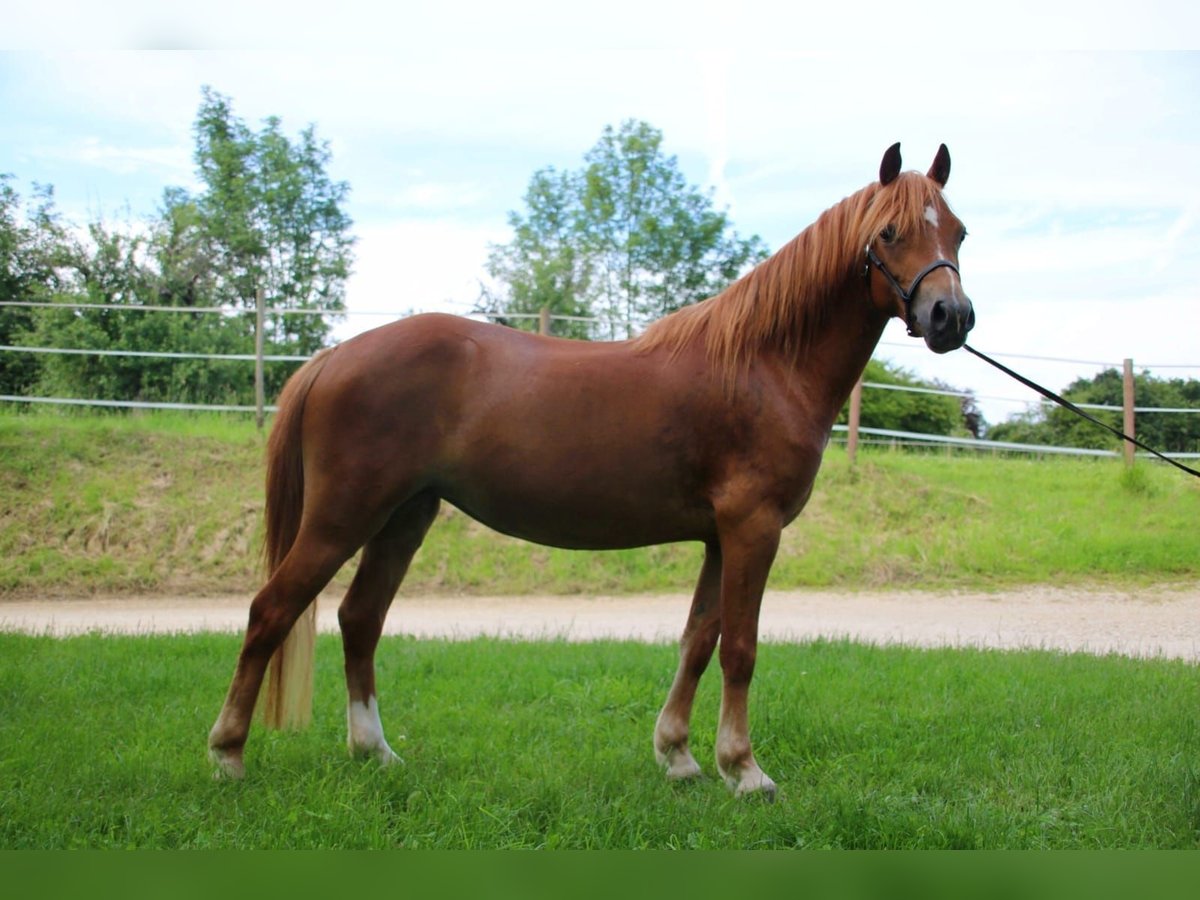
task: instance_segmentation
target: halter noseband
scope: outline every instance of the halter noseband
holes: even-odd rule
[[[865,249],[867,261],[863,272],[864,278],[869,280],[870,268],[873,264],[882,273],[891,286],[900,297],[904,304],[906,329],[909,336],[919,336],[912,331],[911,324],[911,304],[915,293],[924,278],[936,269],[944,267],[949,268],[961,277],[959,270],[953,262],[945,259],[938,259],[925,266],[914,278],[907,290],[895,278],[875,252],[869,243]]]

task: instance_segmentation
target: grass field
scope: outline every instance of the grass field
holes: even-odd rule
[[[778,803],[734,801],[711,764],[720,675],[710,672],[698,696],[692,743],[709,776],[693,784],[668,784],[653,763],[650,734],[676,662],[673,647],[624,643],[383,640],[378,663],[386,734],[408,764],[387,770],[346,758],[340,648],[335,637],[319,638],[315,725],[303,734],[252,732],[246,782],[212,781],[204,741],[223,698],[239,643],[234,635],[51,638],[0,634],[0,848],[115,847],[1043,848],[1200,847],[1200,668],[1181,662],[1030,652],[873,648],[838,642],[762,646],[751,709],[757,757],[781,788]],[[1040,460],[874,451],[852,468],[836,447],[829,452],[808,510],[785,534],[770,586],[980,588],[1038,582],[1162,583],[1200,578],[1195,524],[1200,518],[1200,486],[1172,471],[1141,464],[1130,474],[1114,461]],[[257,586],[263,439],[243,418],[18,414],[0,411],[0,594],[54,596],[100,592],[251,591]],[[419,555],[405,590],[464,593],[689,591],[699,563],[698,547],[676,546],[617,553],[568,553],[510,541],[447,509]]]
[[[851,468],[842,449],[830,449],[808,508],[785,532],[770,586],[982,588],[1023,583],[1189,581],[1200,576],[1195,536],[1200,514],[1200,482],[1161,466],[1141,463],[1130,475],[1116,460],[1040,459],[875,451],[862,454],[858,467]],[[85,594],[95,592],[252,592],[259,584],[257,552],[261,525],[263,438],[245,418],[171,415],[119,416],[11,412],[0,411],[0,594]],[[495,534],[447,506],[418,557],[404,589],[420,593],[602,593],[689,590],[699,568],[699,547],[682,545],[603,553],[582,553],[537,547]]]
[[[343,688],[337,638],[319,640],[315,725],[303,734],[252,732],[244,783],[213,782],[204,754],[205,737],[223,697],[238,645],[232,636],[51,638],[1,634],[0,650],[0,848],[396,847],[761,848],[1194,848],[1200,845],[1200,669],[1185,663],[1035,652],[881,649],[836,642],[762,647],[751,710],[758,759],[781,786],[776,804],[732,800],[713,771],[711,756],[720,678],[710,672],[698,698],[692,741],[708,777],[690,784],[668,784],[654,765],[649,738],[674,665],[674,649],[657,645],[418,641],[386,637],[380,651],[380,686],[386,733],[407,764],[387,770],[346,757]]]

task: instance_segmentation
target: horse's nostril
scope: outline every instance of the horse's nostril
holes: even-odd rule
[[[931,324],[935,330],[940,330],[946,325],[949,315],[945,302],[939,300],[934,303],[931,312]]]
[[[975,325],[975,314],[972,306],[968,304],[968,311],[965,328],[965,331],[971,331]]]

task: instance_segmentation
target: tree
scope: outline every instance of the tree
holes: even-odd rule
[[[205,88],[195,127],[197,168],[204,190],[192,197],[182,188],[167,188],[156,216],[144,227],[116,228],[94,221],[81,242],[53,209],[53,192],[46,188],[21,227],[12,212],[17,196],[6,183],[0,186],[0,290],[30,298],[104,304],[105,309],[51,309],[0,318],[0,337],[14,343],[71,348],[223,354],[254,352],[254,297],[259,288],[274,309],[341,310],[350,263],[350,221],[341,208],[349,187],[328,177],[329,152],[310,125],[295,143],[282,134],[279,119],[269,118],[257,135],[234,116],[228,99]],[[0,361],[5,366],[26,364],[20,379],[0,367],[0,376],[26,392],[34,384],[55,395],[88,398],[247,404],[252,401],[252,380],[245,362],[112,356],[15,354]],[[314,353],[326,340],[331,326],[324,316],[267,316],[266,346],[268,354],[297,355]],[[146,306],[225,307],[247,310],[241,315],[162,313],[145,310]],[[266,368],[266,391],[276,393],[297,364],[274,364]]]
[[[534,173],[525,195],[526,215],[510,212],[507,220],[515,236],[509,244],[493,247],[486,264],[488,275],[506,287],[506,295],[497,295],[484,285],[480,301],[490,311],[502,311],[509,316],[525,316],[529,318],[505,318],[505,323],[524,328],[537,327],[536,315],[544,308],[557,315],[586,317],[592,314],[587,300],[593,267],[591,257],[581,245],[580,236],[586,232],[580,177],[577,173],[560,173],[549,167]],[[556,320],[550,324],[555,335],[585,339],[591,333],[587,322]]]
[[[206,224],[195,201],[182,188],[170,187],[163,191],[162,205],[152,228],[151,251],[157,265],[159,278],[157,299],[160,305],[192,307],[218,305],[216,285],[217,279],[216,267],[207,250]]]
[[[607,125],[599,142],[586,154],[584,207],[589,225],[588,241],[597,265],[596,311],[613,323],[624,323],[627,336],[634,327],[720,292],[747,267],[767,257],[765,244],[756,236],[743,240],[730,231],[727,214],[713,210],[711,195],[687,184],[675,157],[665,157],[662,151],[662,133],[644,122],[628,120],[616,131]]]
[[[525,196],[526,212],[508,215],[515,236],[509,244],[492,246],[486,270],[501,287],[481,293],[481,310],[494,314],[533,313],[545,307],[553,313],[602,318],[603,327],[557,326],[556,332],[573,336],[626,337],[637,327],[684,305],[718,293],[748,267],[766,258],[766,247],[757,236],[742,240],[732,230],[726,213],[713,210],[711,195],[687,184],[675,158],[662,154],[662,133],[644,122],[627,121],[617,130],[606,126],[599,142],[585,155],[582,170],[559,173],[551,167],[535,172]],[[513,319],[512,324],[533,329],[537,322]]]
[[[11,183],[12,175],[0,175],[0,300],[11,302],[46,302],[71,286],[73,273],[71,265],[78,255],[79,247],[55,207],[53,187],[34,183],[32,197],[25,212],[21,211],[21,197]],[[18,395],[28,393],[39,378],[39,360],[30,353],[0,353],[0,393]],[[20,307],[0,307],[0,345],[20,345],[34,325],[36,315],[32,309]]]
[[[863,393],[860,426],[866,427],[935,435],[978,435],[979,419],[972,399],[911,391],[866,388]],[[863,378],[864,382],[939,390],[957,390],[938,382],[923,381],[908,370],[885,361],[873,359],[868,362]],[[838,424],[845,424],[848,419],[848,405],[839,413]]]
[[[1037,444],[1118,450],[1122,442],[1106,431],[1063,408],[1045,403],[1035,409],[1018,415],[993,427],[988,433],[989,439]],[[1163,452],[1200,452],[1200,413],[1139,413],[1136,417],[1136,437]],[[1144,371],[1134,376],[1134,393],[1136,406],[1172,409],[1200,409],[1200,379],[1159,379]],[[1060,392],[1063,397],[1077,404],[1093,404],[1123,407],[1124,376],[1116,368],[1109,368],[1090,378],[1078,378]],[[1118,410],[1088,410],[1089,414],[1121,430],[1124,415]]]
[[[342,311],[353,241],[342,205],[350,188],[326,175],[331,153],[309,125],[294,142],[283,135],[280,120],[269,118],[257,134],[234,115],[228,99],[205,87],[195,126],[197,174],[205,189],[193,197],[180,187],[168,187],[149,228],[112,228],[101,222],[90,223],[87,240],[79,241],[53,210],[53,192],[45,191],[24,232],[10,225],[14,194],[6,184],[0,196],[0,255],[10,243],[19,248],[20,266],[6,265],[5,272],[24,272],[13,291],[50,300],[83,301],[108,307],[90,311],[69,309],[29,312],[5,333],[5,319],[0,318],[0,335],[43,346],[213,354],[252,354],[254,346],[254,306],[259,288],[273,310]],[[59,396],[244,404],[252,402],[252,380],[245,362],[49,354],[31,363],[22,385],[35,383]],[[328,318],[317,316],[268,316],[265,352],[284,355],[311,354],[324,345],[331,327]],[[230,307],[246,314],[146,312],[145,306]],[[266,389],[274,395],[297,364],[266,366]]]
[[[0,301],[12,302],[27,300],[30,296],[28,247],[29,237],[20,217],[20,197],[10,183],[12,175],[0,175]],[[0,394],[22,394],[36,378],[36,360],[26,355],[0,352]],[[18,335],[27,330],[32,320],[29,310],[17,307],[0,307],[0,344],[9,345],[17,343]]]
[[[325,170],[332,157],[327,143],[318,141],[313,126],[306,127],[294,144],[282,133],[280,119],[271,116],[257,135],[233,114],[230,100],[205,86],[194,130],[196,138],[195,161],[205,190],[194,199],[198,223],[215,270],[214,298],[219,304],[254,308],[256,290],[262,290],[271,309],[344,310],[344,290],[351,263],[350,219],[341,208],[349,192],[348,183],[332,181]],[[324,316],[271,316],[272,342],[276,350],[304,354],[315,352],[327,338],[330,326]],[[173,197],[175,207],[186,198],[181,194]]]
[[[161,351],[211,354],[248,353],[253,351],[252,317],[231,317],[202,313],[188,315],[145,310],[164,301],[163,279],[153,251],[155,239],[135,230],[120,231],[99,223],[90,224],[88,244],[80,247],[75,262],[76,280],[71,290],[54,297],[64,301],[61,308],[39,311],[27,336],[28,343],[72,349],[111,351]],[[41,358],[38,389],[52,396],[148,401],[219,403],[249,403],[250,383],[244,362],[82,354],[48,354]],[[92,303],[106,308],[75,309],[73,302]]]

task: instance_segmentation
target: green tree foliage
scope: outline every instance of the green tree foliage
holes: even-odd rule
[[[255,291],[262,290],[268,309],[342,311],[351,258],[350,220],[341,209],[349,187],[328,177],[329,150],[310,126],[293,142],[282,133],[279,119],[269,118],[257,134],[234,115],[229,100],[205,87],[194,128],[196,166],[203,189],[193,197],[181,188],[167,188],[156,216],[144,226],[119,229],[98,222],[89,225],[87,240],[79,240],[54,209],[52,190],[40,189],[35,206],[22,218],[15,213],[20,200],[6,181],[0,184],[0,299],[61,300],[62,310],[0,310],[0,338],[6,343],[68,348],[214,354],[253,354]],[[0,356],[0,381],[9,393],[29,393],[32,388],[63,397],[248,404],[253,400],[253,368],[245,362],[110,356],[12,353]],[[271,355],[309,355],[329,339],[330,317],[310,315],[267,315],[266,352]],[[266,390],[274,395],[297,364],[274,363],[266,367]],[[222,307],[235,312],[182,314],[148,311],[145,306]],[[67,309],[73,301],[106,305],[105,309]]]
[[[590,317],[592,311],[588,300],[594,264],[580,238],[587,228],[582,201],[582,179],[578,173],[558,172],[550,167],[535,172],[524,197],[526,213],[509,212],[508,221],[514,236],[509,244],[492,247],[487,264],[488,273],[506,288],[504,295],[494,295],[485,289],[484,304],[490,312],[503,312],[501,320],[516,327],[537,329],[536,317],[544,307],[559,316]],[[553,320],[553,333],[564,337],[586,338],[592,333],[588,323],[568,320]]]
[[[987,433],[990,439],[1024,443],[1118,450],[1122,442],[1111,434],[1067,410],[1046,402],[1037,408],[996,425]],[[1163,452],[1200,452],[1200,413],[1137,413],[1135,421],[1136,437]],[[1145,371],[1134,376],[1135,406],[1172,409],[1200,409],[1200,379],[1160,379]],[[1077,404],[1123,406],[1123,374],[1110,368],[1091,378],[1077,379],[1061,392],[1061,396]],[[1122,428],[1124,414],[1118,410],[1088,410],[1089,414],[1115,428]]]
[[[271,309],[312,309],[333,312],[344,309],[344,288],[351,262],[350,220],[341,208],[349,192],[348,183],[331,181],[326,171],[331,155],[327,144],[317,140],[313,126],[304,129],[294,144],[282,133],[280,119],[270,116],[257,134],[233,114],[230,100],[206,87],[195,125],[197,171],[206,189],[194,199],[202,246],[214,263],[213,296],[220,304],[253,308],[256,290],[262,290]],[[327,316],[272,316],[272,343],[277,349],[306,354],[316,351],[326,339],[330,326]],[[174,198],[176,206],[185,199],[181,195]]]
[[[102,305],[109,308],[79,310],[65,305],[60,309],[39,311],[26,339],[41,346],[109,351],[142,351],[209,354],[249,353],[253,351],[253,315],[225,316],[208,313],[182,314],[149,311],[143,307],[159,305],[166,299],[165,280],[154,254],[159,237],[111,230],[95,222],[90,227],[87,249],[79,248],[73,290],[58,297],[67,301]],[[106,398],[123,400],[245,404],[250,401],[251,371],[246,362],[82,354],[49,354],[42,356],[38,390],[50,396]]]
[[[218,304],[217,286],[218,274],[217,263],[209,253],[206,222],[196,202],[182,188],[170,187],[163,192],[162,204],[152,230],[151,249],[159,273],[158,300],[161,305],[193,307]]]
[[[729,230],[727,214],[713,210],[711,196],[687,184],[675,157],[663,156],[661,132],[644,122],[626,121],[618,131],[606,126],[600,141],[586,154],[584,206],[591,224],[592,251],[598,262],[598,298],[602,315],[610,320],[637,323],[653,319],[719,292],[748,266],[767,257],[765,245],[756,236],[743,240]]]
[[[71,264],[78,254],[78,247],[55,207],[52,186],[35,185],[27,209],[22,211],[22,199],[12,184],[12,175],[0,175],[0,300],[8,302],[48,302],[56,295],[69,288],[72,276]],[[34,386],[39,377],[39,360],[31,354],[0,352],[0,394],[25,394]],[[36,315],[30,308],[1,306],[0,311],[0,345],[19,345],[33,327]]]
[[[727,214],[713,209],[711,194],[688,184],[675,157],[663,154],[661,132],[644,122],[630,120],[617,129],[607,126],[598,142],[586,155],[582,170],[561,173],[551,168],[536,171],[525,196],[526,212],[508,215],[515,236],[509,244],[493,246],[486,268],[500,289],[483,291],[480,308],[493,314],[533,313],[546,306],[554,314],[591,316],[603,320],[599,329],[556,322],[557,333],[580,337],[626,337],[640,325],[720,291],[750,266],[766,258],[766,247],[757,236],[743,240],[732,229]],[[514,326],[536,328],[536,320],[512,320]]]
[[[859,426],[934,435],[978,436],[982,421],[972,399],[927,393],[867,387],[863,391]],[[883,360],[873,359],[868,362],[863,379],[866,383],[943,390],[957,390],[941,383],[924,381],[905,369]],[[846,424],[848,417],[848,405],[839,413],[838,424]]]

